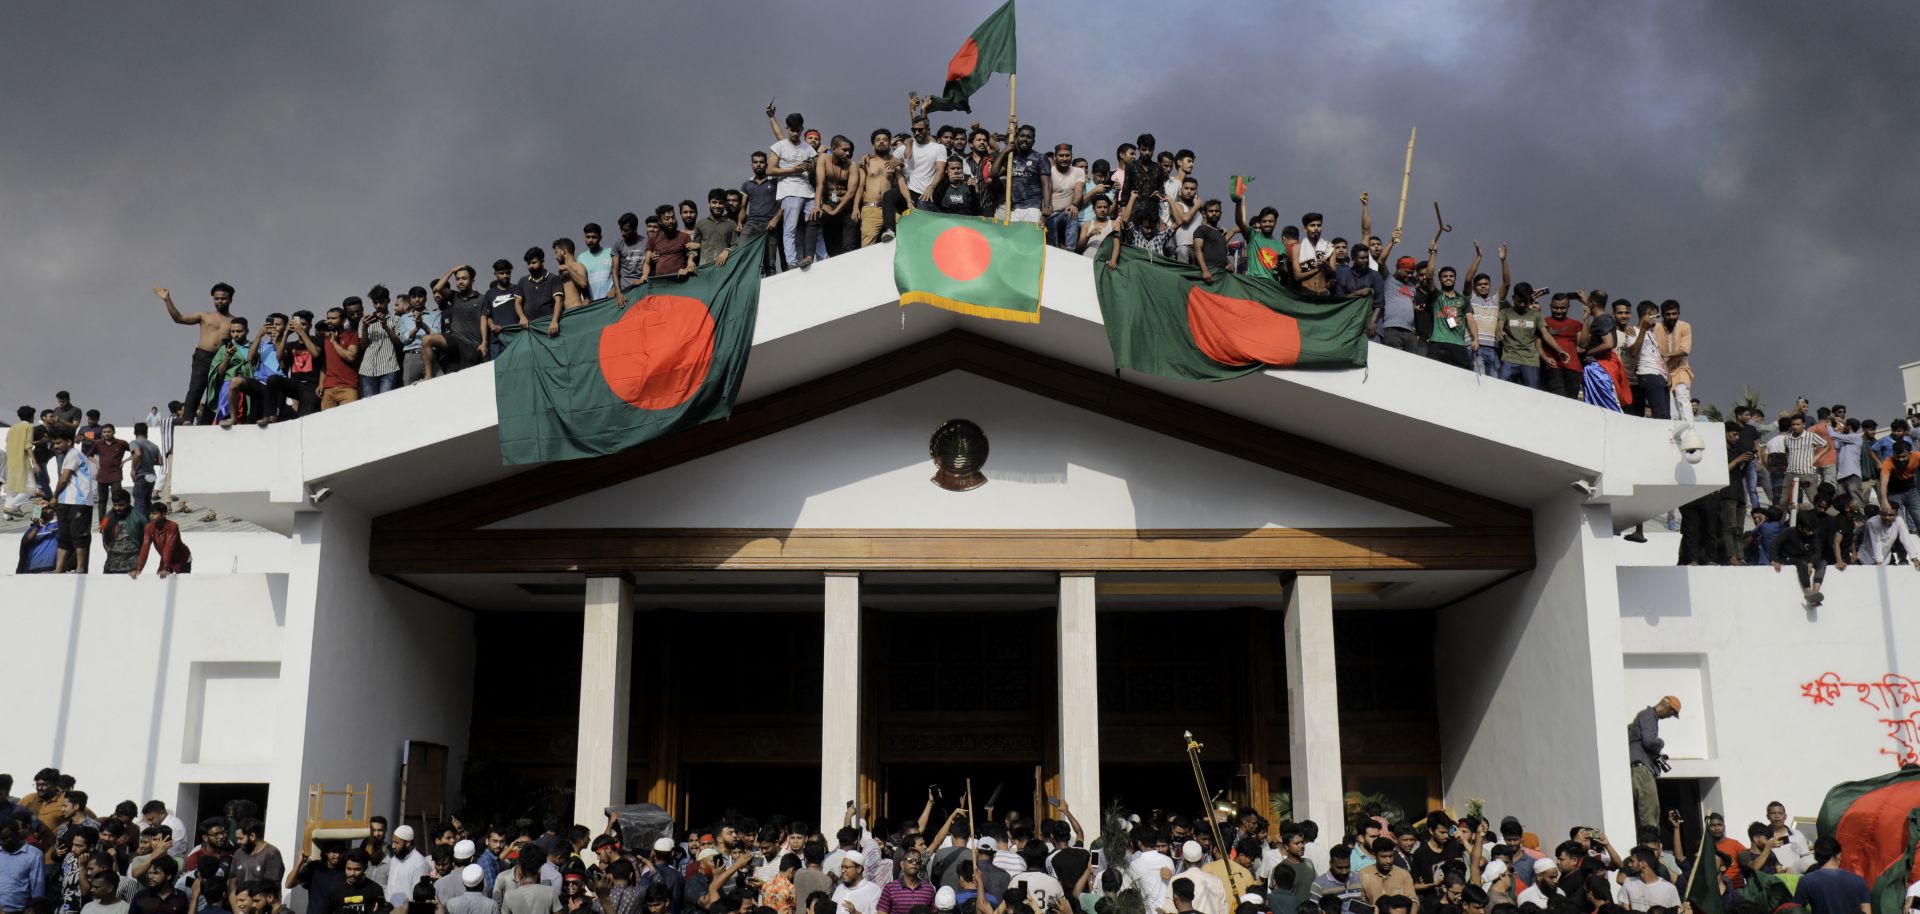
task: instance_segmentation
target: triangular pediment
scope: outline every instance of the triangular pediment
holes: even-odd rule
[[[1083,570],[1280,569],[1520,569],[1533,563],[1530,513],[1348,452],[971,333],[951,332],[737,406],[733,416],[605,457],[552,464],[375,519],[370,563],[376,572],[521,570],[595,573],[644,569],[1014,569]],[[940,421],[970,417],[996,436],[987,486],[961,494],[939,490],[927,481],[926,437]]]
[[[1412,510],[1284,472],[958,368],[842,410],[700,458],[496,521],[485,530],[589,529],[642,526],[680,528],[1214,529],[1445,526]],[[928,448],[931,432],[955,417],[975,422],[990,443],[984,485],[959,492],[934,484]]]

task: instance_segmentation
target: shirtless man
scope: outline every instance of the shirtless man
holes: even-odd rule
[[[569,239],[561,238],[554,241],[551,246],[554,255],[558,273],[562,281],[562,310],[571,310],[592,301],[586,269],[575,257],[574,243]]]
[[[185,402],[189,411],[186,417],[186,425],[199,424],[199,410],[206,390],[211,363],[215,353],[227,338],[232,317],[230,309],[235,290],[226,282],[214,284],[211,291],[213,310],[196,312],[183,316],[174,303],[167,288],[155,287],[152,292],[164,302],[171,319],[177,324],[199,326],[199,338],[191,360],[191,376]]]
[[[849,195],[859,200],[859,218],[860,246],[865,247],[880,239],[883,222],[883,199],[891,188],[905,198],[908,193],[900,160],[892,154],[892,135],[886,128],[878,128],[869,135],[874,150],[860,160],[856,169]]]
[[[824,238],[829,258],[857,247],[857,226],[849,212],[855,203],[848,192],[853,173],[852,166],[853,145],[848,138],[837,134],[831,139],[830,155],[817,160],[816,199],[820,202],[813,219],[817,226],[818,237]],[[814,225],[809,225],[809,236],[814,235]],[[810,249],[813,243],[811,236],[807,243]]]

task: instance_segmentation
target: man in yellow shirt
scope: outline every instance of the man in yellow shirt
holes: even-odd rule
[[[1229,860],[1215,860],[1202,867],[1202,872],[1209,874],[1220,880],[1226,888],[1226,896],[1231,906],[1237,906],[1239,897],[1257,885],[1250,868],[1261,852],[1261,842],[1256,838],[1243,837],[1233,842]]]
[[[0,508],[10,520],[19,518],[36,490],[36,486],[32,456],[32,441],[34,412],[31,406],[20,406],[18,412],[19,421],[9,428],[5,441],[4,475],[4,487],[0,489]]]

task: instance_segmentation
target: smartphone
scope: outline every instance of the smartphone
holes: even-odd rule
[[[1045,797],[1045,802],[1050,806],[1057,808],[1061,805],[1061,801],[1058,797],[1049,795]]]

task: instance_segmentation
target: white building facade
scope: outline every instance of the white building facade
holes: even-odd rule
[[[765,281],[752,359],[735,417],[606,458],[534,467],[500,466],[492,372],[474,369],[269,429],[180,429],[175,491],[271,531],[194,542],[196,573],[172,578],[0,577],[18,689],[0,765],[23,780],[46,764],[74,773],[95,803],[162,798],[190,822],[230,795],[264,796],[269,841],[296,844],[310,786],[372,785],[375,811],[419,823],[473,808],[512,817],[532,804],[593,826],[608,805],[649,799],[698,824],[726,807],[812,816],[830,832],[849,800],[897,818],[917,815],[927,782],[1000,781],[1024,804],[1039,787],[1081,814],[1117,800],[1138,809],[1193,801],[1179,733],[1201,737],[1214,786],[1264,810],[1284,791],[1295,818],[1339,822],[1348,791],[1463,811],[1473,798],[1547,836],[1578,823],[1633,834],[1625,728],[1635,711],[1671,693],[1685,710],[1662,726],[1674,764],[1662,802],[1758,820],[1771,799],[1809,815],[1832,783],[1887,771],[1920,747],[1902,647],[1919,644],[1920,575],[1907,568],[1830,572],[1824,606],[1804,607],[1791,577],[1763,569],[1658,567],[1623,552],[1617,531],[1726,484],[1724,445],[1708,427],[1703,461],[1686,463],[1667,424],[1599,410],[1376,346],[1366,371],[1270,372],[1212,385],[1114,373],[1086,260],[1049,249],[1042,323],[1019,326],[897,306],[885,247]],[[928,435],[949,418],[974,420],[992,442],[984,487],[954,493],[929,482]]]

